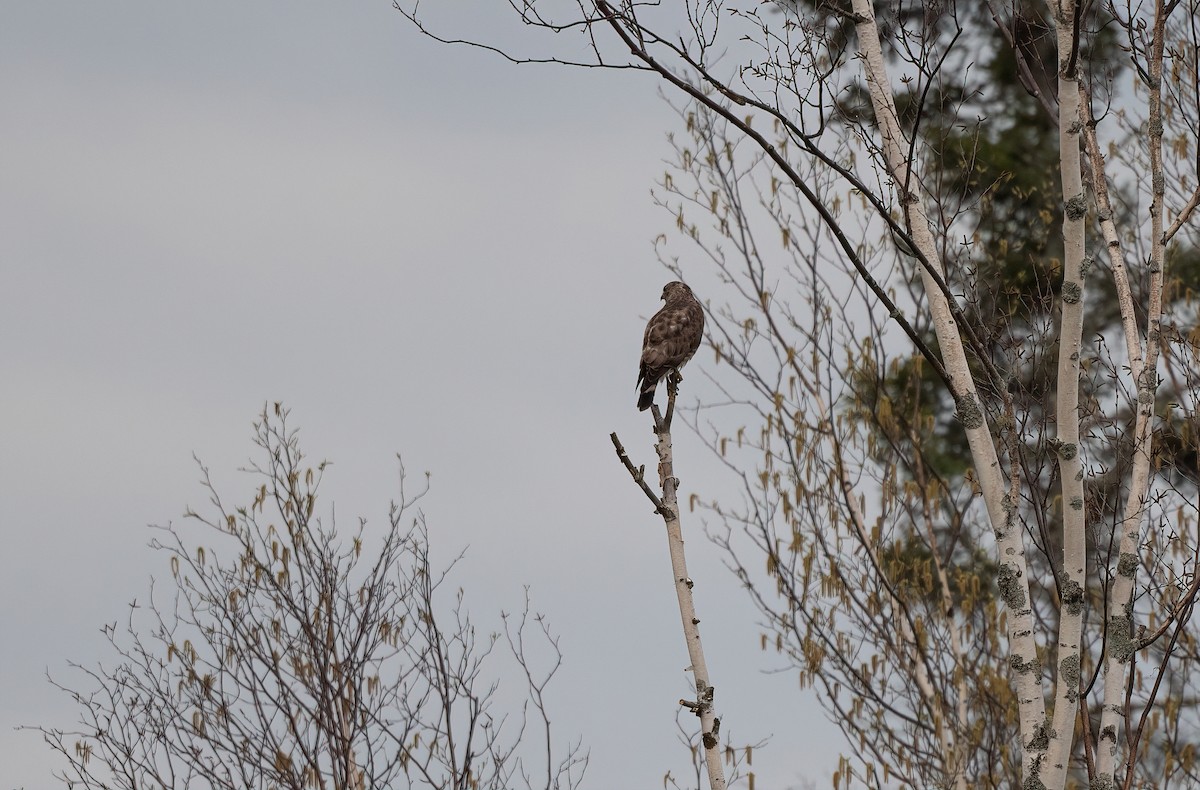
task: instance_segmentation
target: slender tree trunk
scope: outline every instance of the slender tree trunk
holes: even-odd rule
[[[1150,442],[1156,390],[1158,382],[1157,367],[1161,322],[1164,260],[1163,203],[1165,185],[1162,155],[1163,128],[1161,86],[1167,10],[1162,0],[1157,0],[1149,56],[1149,92],[1148,145],[1150,156],[1152,191],[1151,213],[1150,287],[1146,336],[1144,344],[1138,335],[1128,277],[1115,277],[1131,359],[1130,368],[1136,384],[1137,400],[1132,473],[1123,518],[1119,527],[1121,535],[1116,573],[1109,590],[1108,617],[1106,625],[1104,695],[1097,746],[1097,775],[1094,787],[1115,788],[1118,732],[1125,710],[1126,689],[1132,681],[1128,672],[1129,663],[1138,646],[1133,631],[1132,592],[1139,559],[1138,535],[1145,517],[1151,465]]]
[[[1079,429],[1079,383],[1084,301],[1085,218],[1087,207],[1082,185],[1080,139],[1081,123],[1075,0],[1062,0],[1056,7],[1058,71],[1060,171],[1064,210],[1063,226],[1064,252],[1056,400],[1057,460],[1062,488],[1063,558],[1058,584],[1060,600],[1055,703],[1047,753],[1040,772],[1044,786],[1056,790],[1064,787],[1074,740],[1074,727],[1079,710],[1081,637],[1086,565],[1084,488]]]
[[[1013,674],[1018,698],[1024,773],[1028,777],[1037,773],[1045,751],[1047,723],[1040,679],[1041,667],[1037,652],[1024,547],[1016,515],[1018,503],[1016,478],[1006,480],[972,377],[959,328],[954,320],[948,298],[940,286],[944,279],[937,247],[928,223],[918,181],[907,157],[908,143],[899,123],[892,89],[885,65],[872,0],[853,0],[853,10],[866,80],[877,122],[886,166],[895,186],[910,236],[929,267],[922,266],[920,272],[934,327],[957,406],[958,416],[966,435],[987,511],[995,534],[1000,564],[998,583],[1008,613],[1007,622]]]
[[[668,403],[666,417],[660,417],[657,405],[652,407],[657,439],[655,447],[659,459],[658,470],[662,495],[660,499],[645,483],[643,469],[634,467],[615,433],[609,434],[619,457],[662,517],[666,528],[675,589],[696,692],[696,700],[680,700],[681,705],[690,709],[700,719],[702,746],[711,790],[725,790],[726,786],[719,739],[720,719],[716,717],[713,705],[714,691],[707,669],[692,592],[693,582],[688,574],[677,497],[678,480],[674,477],[671,428],[676,393],[674,384],[668,382]]]

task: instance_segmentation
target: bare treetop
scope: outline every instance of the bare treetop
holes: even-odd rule
[[[834,786],[1064,787],[1160,787],[1199,782],[1193,683],[1200,665],[1192,614],[1197,588],[1200,457],[1197,389],[1200,264],[1194,213],[1200,198],[1200,28],[1195,0],[1139,4],[822,2],[661,4],[583,0],[573,3],[511,3],[516,19],[577,48],[542,60],[649,72],[679,112],[680,126],[668,136],[675,155],[653,192],[678,234],[656,242],[663,262],[676,276],[720,282],[706,297],[716,367],[706,370],[722,398],[685,415],[745,490],[741,501],[701,503],[721,527],[713,535],[763,615],[763,647],[785,658],[848,737]],[[422,25],[421,7],[399,4],[406,16]]]

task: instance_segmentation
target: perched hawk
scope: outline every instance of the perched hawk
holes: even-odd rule
[[[661,297],[666,303],[649,321],[645,331],[638,378],[639,396],[638,409],[644,411],[652,405],[657,382],[668,374],[679,371],[695,353],[702,341],[704,322],[703,308],[687,285],[677,281],[665,285]]]

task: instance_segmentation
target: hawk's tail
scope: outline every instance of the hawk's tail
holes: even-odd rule
[[[657,382],[650,383],[648,382],[642,386],[638,401],[638,407],[639,411],[644,411],[650,408],[653,402]]]

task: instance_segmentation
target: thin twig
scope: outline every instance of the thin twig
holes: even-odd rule
[[[644,465],[639,467],[634,466],[616,433],[612,431],[610,438],[620,459],[635,481],[654,505],[656,513],[666,516],[662,501],[647,484],[644,477]],[[653,407],[657,413],[657,406]]]

